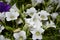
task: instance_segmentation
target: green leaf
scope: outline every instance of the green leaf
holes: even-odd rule
[[[9,31],[13,31],[15,29],[9,26],[5,26],[5,29]]]

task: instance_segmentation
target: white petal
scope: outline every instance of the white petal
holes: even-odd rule
[[[5,39],[3,35],[0,35],[0,40],[5,40]]]
[[[16,6],[16,2],[12,7],[13,10],[14,8],[14,11],[19,11],[19,10]]]
[[[19,33],[14,33],[13,35],[15,39],[18,39],[20,37]]]
[[[40,33],[44,33],[42,32],[46,31],[42,28],[39,29]]]
[[[52,18],[56,19],[55,18],[57,17],[58,13],[53,13],[51,14]]]
[[[42,35],[36,36],[37,35],[33,35],[32,38],[33,39],[42,39]]]
[[[2,32],[2,31],[4,28],[5,27],[0,25],[0,32]]]
[[[19,33],[21,37],[22,35],[25,40],[26,38],[26,32],[25,31],[20,31]]]

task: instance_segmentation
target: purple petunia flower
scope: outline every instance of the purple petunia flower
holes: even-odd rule
[[[8,4],[1,2],[0,3],[0,12],[5,12],[9,11],[9,10],[11,6]]]

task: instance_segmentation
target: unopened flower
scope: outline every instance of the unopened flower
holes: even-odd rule
[[[14,33],[13,35],[15,39],[16,40],[25,40],[26,38],[26,32],[25,31],[21,31],[17,33]]]
[[[0,19],[2,22],[5,18],[5,13],[3,12],[1,13],[0,14]]]
[[[46,11],[49,12],[50,12],[54,9],[53,8],[52,6],[48,6],[47,8],[46,6]]]
[[[16,5],[16,3],[11,7],[10,11],[13,11],[11,12],[15,11],[19,12],[19,10]]]
[[[44,0],[31,0],[32,2],[32,6],[36,6],[38,3],[42,3]]]
[[[0,25],[0,33],[1,33],[3,29],[4,31],[4,26]]]
[[[54,20],[58,15],[58,13],[52,13],[51,15]]]
[[[20,30],[20,28],[16,28],[18,29],[13,30],[13,32],[19,32]]]
[[[23,20],[19,18],[19,19],[16,20],[16,23],[19,24],[23,23]]]

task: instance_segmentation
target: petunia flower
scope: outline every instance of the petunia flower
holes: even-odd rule
[[[10,11],[8,10],[12,7],[10,5],[3,2],[0,2],[0,12],[5,12]]]
[[[38,11],[33,7],[29,8],[31,9],[27,9],[26,14],[32,17],[34,14],[35,13]]]
[[[13,35],[15,39],[16,40],[26,40],[26,32],[25,31],[21,31],[17,33],[14,33]]]
[[[50,15],[47,11],[41,10],[41,12],[38,12],[38,14],[40,18],[40,20],[47,20],[49,18],[46,16]]]
[[[39,29],[35,29],[32,31],[30,32],[33,34],[32,37],[33,40],[39,39],[40,40],[42,39],[42,34],[44,31],[44,29],[40,28]]]
[[[50,27],[56,28],[56,26],[53,21],[50,21],[50,23],[48,22],[45,23],[47,24],[43,27],[46,29]]]
[[[19,15],[20,14],[16,11],[17,12],[13,11],[9,11],[11,12],[6,12],[6,19],[7,21],[16,20]]]

